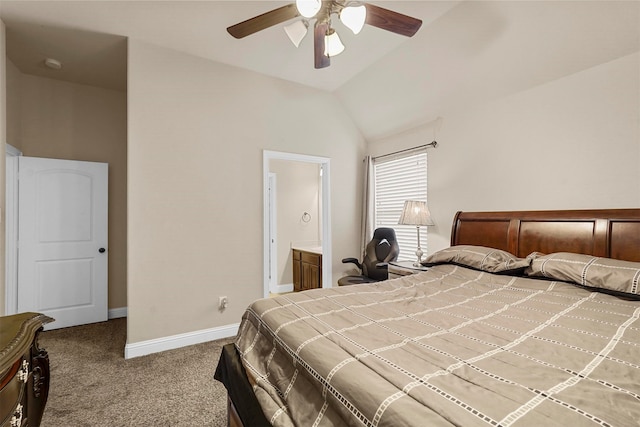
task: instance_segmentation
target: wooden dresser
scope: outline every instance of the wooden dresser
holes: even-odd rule
[[[293,284],[294,291],[299,291],[318,288],[322,288],[322,254],[316,252],[293,248],[292,250],[293,264]]]
[[[0,427],[14,427],[39,426],[47,399],[50,379],[48,354],[45,350],[38,347],[37,338],[44,325],[54,320],[50,317],[36,313],[22,313],[16,315],[0,317]]]

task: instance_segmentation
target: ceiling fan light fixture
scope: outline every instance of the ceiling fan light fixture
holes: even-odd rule
[[[365,23],[366,17],[366,8],[363,4],[359,6],[348,6],[342,9],[340,13],[339,17],[342,23],[350,29],[354,34],[358,34],[362,29]]]
[[[298,11],[303,17],[310,18],[314,17],[320,10],[322,6],[322,0],[296,0],[296,6]]]
[[[341,41],[338,35],[333,28],[329,28],[325,36],[325,48],[324,55],[328,57],[336,56],[344,51],[345,47]]]
[[[422,20],[406,15],[360,0],[296,0],[228,27],[227,32],[236,39],[241,39],[268,28],[282,24],[288,36],[295,46],[299,46],[306,35],[311,18],[315,21],[312,31],[314,68],[319,69],[330,67],[330,57],[340,54],[345,48],[342,42],[331,26],[333,14],[339,15],[341,22],[357,35],[365,24],[406,37],[411,37],[421,28]]]
[[[291,41],[297,48],[306,35],[308,28],[308,21],[304,20],[298,20],[284,27],[284,30]]]

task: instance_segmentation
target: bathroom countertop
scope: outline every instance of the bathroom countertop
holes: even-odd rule
[[[322,255],[322,246],[313,246],[297,245],[293,245],[292,248],[298,250]]]

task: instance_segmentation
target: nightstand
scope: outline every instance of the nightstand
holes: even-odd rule
[[[415,261],[395,261],[389,262],[388,269],[388,278],[393,279],[408,275],[414,274],[423,271],[427,271],[429,267],[419,266],[415,266],[413,265]]]
[[[40,313],[22,313],[14,315],[0,317],[0,422],[2,426],[39,426],[48,396],[50,381],[50,368],[48,355],[46,351],[38,346],[38,337],[44,325],[54,320]]]

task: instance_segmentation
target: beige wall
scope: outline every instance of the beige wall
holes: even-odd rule
[[[428,193],[429,207],[437,226],[429,228],[428,253],[448,246],[453,215],[459,210],[510,210],[612,208],[639,207],[640,203],[640,85],[640,55],[635,53],[542,85],[467,109],[463,108],[441,112],[443,126],[437,136],[439,147],[428,150]],[[430,142],[433,138],[432,123],[369,145],[373,155]]]
[[[291,285],[293,281],[293,271],[291,249],[293,244],[308,246],[316,246],[321,243],[320,218],[320,168],[318,164],[272,159],[269,166],[269,171],[276,174],[277,188],[276,192],[277,202],[277,242],[278,246],[277,263],[277,285]],[[304,211],[310,214],[308,222],[302,221]]]
[[[5,36],[6,35],[4,22],[0,21],[0,158],[5,158],[5,145],[7,141],[7,112],[6,108],[7,104],[6,83],[6,63]],[[6,207],[5,198],[5,163],[3,160],[0,164],[0,202],[0,234],[0,315],[5,315],[5,226],[4,228]]]
[[[5,57],[6,63],[6,86],[8,89],[6,95],[6,142],[16,148],[21,149],[21,132],[22,128],[21,117],[21,80],[22,74],[12,61]]]
[[[130,39],[128,67],[128,307],[128,344],[238,323],[246,307],[263,294],[262,150],[298,153],[331,158],[333,276],[336,281],[343,270],[340,259],[357,252],[359,233],[358,197],[360,186],[357,167],[364,152],[364,141],[336,99],[330,94]],[[218,296],[229,296],[229,306],[223,313],[217,310]]]
[[[25,156],[101,162],[109,163],[109,218],[108,222],[109,234],[108,307],[112,309],[127,307],[126,292],[126,202],[126,93],[23,74],[16,67],[11,65],[8,81],[8,98],[12,101],[10,105],[11,113],[7,113],[11,138],[9,143],[20,149]]]

